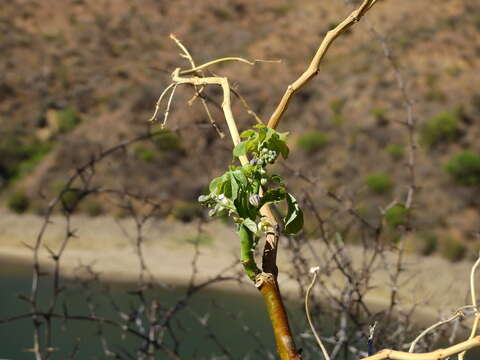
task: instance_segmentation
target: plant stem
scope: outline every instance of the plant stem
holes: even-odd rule
[[[255,281],[256,277],[260,272],[256,264],[255,257],[254,258],[255,241],[254,234],[243,225],[240,225],[238,235],[240,239],[241,255],[241,262],[248,277],[253,281]]]
[[[276,281],[272,274],[262,273],[257,276],[257,283],[261,276],[261,284],[260,291],[264,299],[273,329],[278,353],[281,360],[300,360],[301,358],[296,350],[295,345],[288,322],[288,319],[279,289]]]

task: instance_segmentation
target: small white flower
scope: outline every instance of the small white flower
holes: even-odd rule
[[[312,275],[319,272],[320,268],[321,267],[317,266],[315,267],[311,267],[309,271]]]

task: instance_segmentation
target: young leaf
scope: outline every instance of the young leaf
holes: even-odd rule
[[[284,182],[282,178],[282,177],[277,174],[274,174],[270,176],[270,181],[271,181],[280,185],[284,186]]]
[[[288,192],[287,197],[288,213],[284,220],[285,227],[283,233],[292,235],[298,233],[302,229],[303,225],[303,213],[298,204],[297,200]]]
[[[209,190],[211,193],[215,193],[219,194],[221,192],[219,191],[225,181],[225,174],[223,175],[215,178],[211,181],[209,186]]]
[[[285,189],[283,188],[275,188],[277,189],[272,189],[265,192],[261,199],[258,207],[260,208],[265,204],[271,202],[277,202],[282,200],[285,199],[286,193]]]
[[[286,139],[289,134],[289,132],[284,132],[282,133],[278,133],[279,137],[280,140],[284,142],[286,142]]]
[[[240,137],[243,138],[247,138],[252,136],[255,132],[254,130],[250,129],[248,130],[247,130],[241,133]]]
[[[242,224],[247,228],[254,234],[256,233],[258,229],[257,230],[257,225],[254,221],[249,218],[246,218],[243,222]]]
[[[284,159],[287,159],[289,153],[289,149],[285,141],[279,139],[275,139],[275,147],[277,151],[281,154]]]
[[[240,185],[244,187],[247,186],[248,182],[247,178],[243,172],[242,170],[238,169],[232,172],[233,175],[240,184]]]
[[[268,142],[272,137],[272,136],[276,134],[277,132],[271,128],[266,128],[266,133],[265,140],[263,141]]]
[[[233,172],[229,172],[230,183],[231,189],[231,195],[230,197],[233,202],[236,198],[237,198],[238,194],[239,187],[237,182],[235,178],[235,176],[233,176]]]
[[[238,157],[243,156],[247,154],[247,142],[243,141],[245,142],[240,142],[240,143],[236,145],[233,151],[233,155],[236,157]]]

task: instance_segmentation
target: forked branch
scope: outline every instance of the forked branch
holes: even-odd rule
[[[310,64],[303,74],[299,78],[289,85],[280,102],[277,106],[270,118],[268,124],[269,127],[276,128],[281,118],[287,109],[292,96],[301,88],[313,77],[319,72],[320,64],[334,40],[362,18],[366,13],[378,0],[364,0],[360,7],[355,10],[343,21],[327,33]]]

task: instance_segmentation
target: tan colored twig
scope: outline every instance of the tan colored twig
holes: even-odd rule
[[[172,83],[164,89],[157,101],[154,113],[150,119],[148,120],[151,122],[155,121],[157,118],[158,114],[160,110],[160,106],[163,98],[170,89],[177,85],[174,83]]]
[[[362,4],[355,10],[343,21],[327,33],[311,62],[307,69],[299,78],[289,85],[280,102],[269,119],[268,126],[272,128],[276,128],[281,118],[287,109],[292,96],[312,78],[318,73],[320,64],[330,46],[337,37],[361,19],[365,14],[378,0],[364,0]]]
[[[222,109],[228,126],[233,143],[236,145],[240,142],[240,138],[238,130],[231,108],[231,99],[229,82],[227,78],[223,77],[181,77],[179,67],[172,74],[172,80],[177,84],[189,84],[197,86],[208,85],[217,85],[222,87],[223,95]],[[240,160],[242,164],[248,163],[248,159],[244,156],[240,156]]]
[[[469,339],[473,339],[477,332],[480,320],[480,313],[478,307],[477,301],[477,297],[475,283],[475,275],[476,271],[480,264],[480,254],[479,257],[473,266],[471,270],[470,277],[470,283],[471,301],[474,308],[476,314],[469,338]],[[458,360],[463,360],[465,355],[466,351],[463,352],[458,355]]]
[[[255,59],[252,61],[239,57],[226,57],[222,58],[216,59],[195,67],[190,68],[192,69],[182,70],[179,75],[187,75],[192,74],[205,69],[213,65],[224,62],[240,62],[245,63],[251,66],[253,66],[258,62],[279,63],[282,61],[278,60],[267,60]]]
[[[177,89],[178,84],[175,84],[172,89],[171,93],[168,100],[166,110],[164,115],[164,119],[161,126],[162,130],[164,128],[167,122],[168,117],[170,110],[172,102],[175,93],[176,87]]]
[[[454,315],[449,318],[445,320],[440,321],[432,325],[420,333],[412,342],[410,346],[408,351],[409,353],[413,353],[416,345],[420,340],[430,332],[435,329],[443,325],[451,322],[459,318],[462,318],[466,315],[462,312],[458,310]]]
[[[330,360],[330,357],[321,339],[317,333],[313,323],[311,317],[308,304],[309,300],[310,294],[314,286],[317,279],[319,268],[315,267],[310,269],[310,273],[313,274],[312,280],[306,291],[304,303],[305,303],[305,310],[308,322],[312,332],[318,344],[322,351],[325,360]]]
[[[381,351],[374,355],[360,359],[363,360],[387,360],[385,359],[394,360],[442,360],[446,358],[460,353],[471,349],[480,346],[480,336],[478,336],[447,348],[443,349],[439,349],[432,352],[424,353],[411,353],[398,351],[387,349]]]
[[[203,107],[212,126],[216,131],[220,138],[222,139],[226,136],[224,134],[218,126],[213,118],[209,109],[207,103],[203,97],[201,97],[201,102]],[[173,39],[183,52],[183,56],[188,60],[193,69],[195,67],[195,63],[193,58],[188,50],[174,34],[170,34],[170,38]],[[203,86],[199,89],[197,86],[194,86],[195,90],[195,93],[191,100],[187,103],[191,106],[194,101],[200,95],[203,90]],[[201,71],[197,70],[200,75],[203,75]]]

